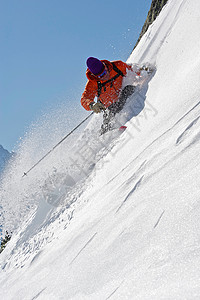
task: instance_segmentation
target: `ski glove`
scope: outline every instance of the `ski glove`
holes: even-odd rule
[[[89,105],[91,110],[92,110],[96,113],[100,113],[102,111],[106,109],[104,105],[100,102],[94,103],[96,102],[93,102]]]

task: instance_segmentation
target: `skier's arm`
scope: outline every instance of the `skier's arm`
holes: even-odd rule
[[[97,83],[95,82],[93,83],[92,81],[88,81],[87,83],[84,91],[81,98],[81,104],[85,109],[89,111],[91,110],[90,105],[91,104],[94,102],[94,99],[97,94]]]

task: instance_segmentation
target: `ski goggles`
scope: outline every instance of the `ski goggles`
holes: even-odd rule
[[[99,76],[98,74],[98,78],[103,78],[107,73],[106,68]]]

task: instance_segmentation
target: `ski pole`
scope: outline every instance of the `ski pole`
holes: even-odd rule
[[[64,137],[63,136],[62,140],[59,141],[61,142],[59,142],[47,153],[36,163],[26,172],[25,171],[22,177],[26,176],[29,172],[35,168],[38,164],[52,152],[54,151],[56,147],[57,147],[68,137],[78,128],[87,120],[91,117],[94,112],[92,112],[92,114],[91,112],[89,116],[88,116],[80,123],[72,130]]]

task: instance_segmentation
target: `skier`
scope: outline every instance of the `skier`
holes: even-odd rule
[[[88,68],[86,72],[86,75],[88,79],[86,86],[81,98],[81,103],[84,108],[89,111],[94,111],[95,113],[99,113],[103,111],[103,123],[101,129],[101,135],[111,129],[111,123],[116,113],[119,113],[122,109],[128,97],[129,97],[133,94],[135,90],[135,86],[131,85],[127,85],[122,90],[122,85],[123,79],[127,74],[128,70],[134,72],[131,66],[119,60],[111,62],[107,60],[100,60],[93,57],[89,57],[86,62]],[[140,70],[137,70],[135,75],[140,77]],[[97,102],[93,102],[95,97],[97,97]]]

